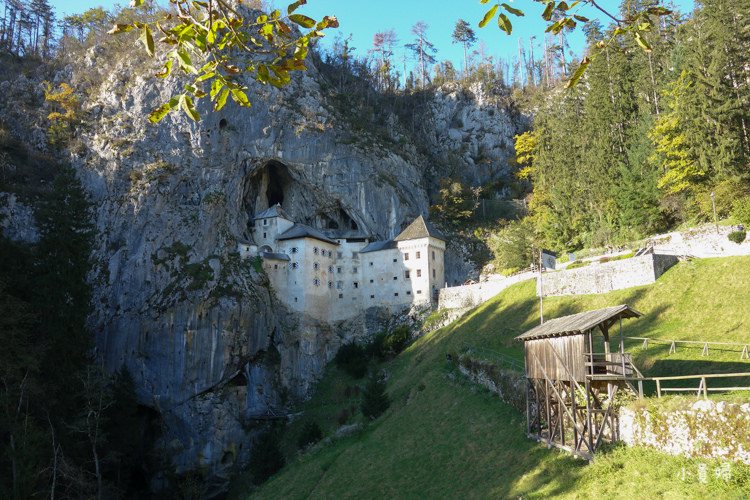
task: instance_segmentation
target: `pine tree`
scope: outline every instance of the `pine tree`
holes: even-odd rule
[[[462,19],[459,19],[456,24],[453,32],[451,36],[452,36],[453,43],[461,43],[463,47],[465,63],[465,76],[468,80],[469,73],[467,51],[467,49],[475,43],[477,39],[474,31],[467,22]]]
[[[426,31],[430,26],[420,20],[411,28],[411,33],[416,37],[413,43],[404,46],[412,51],[419,62],[421,84],[421,88],[424,89],[426,76],[426,65],[436,63],[434,55],[437,51],[433,44],[426,39],[425,35]]]
[[[385,391],[386,387],[386,381],[379,375],[372,374],[369,378],[364,390],[361,408],[363,415],[368,418],[374,419],[381,415],[390,405],[390,401]]]

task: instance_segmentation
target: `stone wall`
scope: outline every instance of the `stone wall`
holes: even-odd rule
[[[601,263],[596,262],[585,267],[544,274],[542,282],[545,296],[597,294],[606,293],[611,291],[654,283],[667,269],[678,262],[678,258],[673,255],[649,254],[616,261]],[[537,280],[537,295],[540,294],[539,282]]]
[[[691,403],[686,403],[683,409],[668,409],[652,406],[640,409],[625,408],[620,412],[620,435],[625,444],[649,447],[668,454],[711,459],[720,459],[744,462],[750,465],[750,403],[739,404],[702,400]]]
[[[478,306],[490,299],[511,285],[534,277],[533,273],[524,273],[518,275],[506,278],[499,276],[480,283],[451,287],[447,287],[440,290],[438,309],[454,309],[459,308],[464,309]]]

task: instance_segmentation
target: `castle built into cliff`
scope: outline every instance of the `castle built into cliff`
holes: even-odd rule
[[[438,291],[444,283],[444,255],[446,238],[420,215],[393,240],[373,241],[365,237],[328,237],[321,231],[309,226],[292,221],[277,203],[255,217],[254,244],[242,240],[238,245],[242,257],[258,254],[262,259],[264,268],[279,299],[291,309],[325,321],[343,320],[357,315],[371,307],[401,308],[437,299]]]

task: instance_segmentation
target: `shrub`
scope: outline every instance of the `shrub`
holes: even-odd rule
[[[731,212],[731,216],[739,222],[746,226],[750,226],[750,197],[745,197],[734,200],[733,207]]]
[[[407,346],[411,332],[407,325],[401,325],[383,339],[383,351],[387,354],[395,355],[401,352]]]
[[[365,387],[361,409],[364,416],[373,420],[382,414],[390,405],[390,401],[385,391],[386,385],[385,381],[378,375],[371,375]]]
[[[349,410],[345,408],[346,409],[342,409],[337,418],[337,423],[341,426],[345,425],[349,419],[350,415],[350,414]]]
[[[743,231],[734,231],[728,234],[728,239],[733,242],[739,244],[741,244],[746,238],[746,231],[742,230]]]
[[[353,341],[342,346],[339,350],[335,358],[336,366],[354,378],[359,379],[363,377],[367,372],[368,362],[367,354],[364,348]]]
[[[315,421],[308,421],[303,426],[297,440],[297,448],[302,449],[310,444],[318,442],[323,437],[322,430]]]

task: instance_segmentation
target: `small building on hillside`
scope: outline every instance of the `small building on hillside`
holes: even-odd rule
[[[393,240],[373,241],[361,235],[329,236],[310,226],[294,222],[277,204],[255,217],[255,242],[272,286],[280,300],[293,310],[327,321],[335,321],[350,318],[370,307],[403,307],[418,303],[427,303],[437,299],[438,293],[444,282],[444,257],[446,238],[420,215]]]
[[[632,354],[624,352],[624,339],[622,335],[622,320],[644,316],[625,304],[547,320],[516,338],[524,342],[527,389],[527,432],[530,437],[590,459],[603,439],[614,440],[618,432],[617,413],[611,403],[619,391],[637,392],[632,382],[638,381],[638,394],[642,396],[642,376],[632,362]],[[619,324],[619,341],[613,350],[610,329]]]

